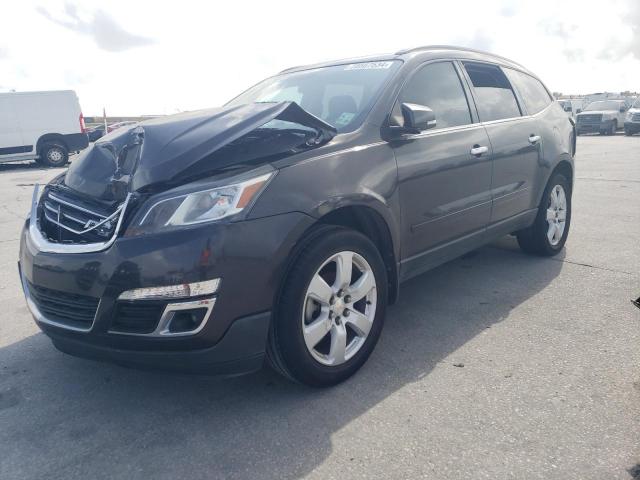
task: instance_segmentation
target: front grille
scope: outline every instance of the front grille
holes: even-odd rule
[[[111,210],[101,206],[82,200],[67,192],[47,190],[43,194],[40,203],[40,230],[49,241],[64,243],[88,243],[103,242],[109,239],[114,233],[121,207]]]
[[[640,122],[640,113],[635,113],[631,116],[631,120],[634,122]]]
[[[586,124],[591,123],[600,123],[602,119],[602,114],[585,114],[577,116],[578,123],[584,123]]]
[[[30,297],[44,317],[48,320],[78,328],[84,328],[89,329],[93,322],[99,303],[99,299],[92,297],[55,290],[32,284],[30,281],[28,285]]]
[[[165,306],[163,302],[144,301],[132,302],[125,302],[121,301],[117,304],[110,331],[125,333],[141,333],[139,334],[151,333],[155,330],[157,326]]]

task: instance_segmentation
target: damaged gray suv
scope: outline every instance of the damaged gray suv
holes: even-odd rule
[[[19,268],[27,304],[37,323],[59,349],[69,354],[139,367],[232,375],[255,371],[266,362],[287,377],[309,385],[326,386],[345,380],[365,363],[381,334],[387,305],[397,300],[401,282],[504,235],[515,234],[524,251],[550,256],[561,251],[570,229],[576,129],[537,77],[517,63],[487,53],[435,45],[378,57],[346,60],[290,69],[263,81],[220,108],[173,115],[128,126],[103,137],[74,160],[69,170],[34,192],[31,212],[22,233]]]

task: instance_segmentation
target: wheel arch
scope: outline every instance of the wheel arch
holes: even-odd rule
[[[36,144],[36,153],[39,155],[42,148],[45,144],[53,143],[58,144],[62,146],[68,150],[68,146],[64,139],[64,135],[57,133],[48,133],[41,136],[38,140]]]
[[[343,197],[341,201],[330,201],[318,207],[311,216],[316,220],[303,230],[296,241],[296,246],[288,263],[284,268],[282,279],[286,278],[289,270],[297,257],[296,251],[298,245],[303,245],[318,226],[327,225],[341,226],[352,229],[364,235],[374,243],[380,252],[386,268],[388,281],[389,303],[393,303],[397,300],[399,291],[399,273],[398,268],[399,244],[391,215],[385,205],[376,208],[369,202],[345,202]]]
[[[547,183],[551,177],[556,173],[560,173],[566,177],[573,191],[574,177],[574,169],[572,163],[566,159],[561,159],[556,165],[552,171],[547,179]]]
[[[318,219],[317,224],[336,225],[352,229],[361,233],[371,240],[377,247],[384,261],[387,273],[389,296],[389,304],[393,303],[397,300],[399,284],[396,246],[388,223],[380,212],[370,206],[354,204],[339,207],[330,211]]]

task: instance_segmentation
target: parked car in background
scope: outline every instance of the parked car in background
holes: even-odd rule
[[[622,128],[624,124],[627,108],[625,100],[603,100],[590,103],[582,112],[576,115],[576,130],[578,135],[585,133],[597,133],[611,135],[615,134],[618,128]]]
[[[291,68],[264,80],[220,108],[182,113],[123,127],[100,139],[41,191],[35,186],[31,213],[21,237],[19,271],[28,306],[37,323],[60,351],[134,366],[224,374],[247,373],[261,368],[265,360],[285,377],[310,385],[327,386],[343,381],[357,371],[372,353],[383,327],[387,304],[397,299],[400,283],[502,236],[515,233],[522,250],[544,257],[559,254],[569,234],[576,143],[574,125],[540,80],[526,68],[502,57],[467,49],[438,46],[404,50],[394,54]]]
[[[571,100],[566,100],[558,99],[560,100],[556,100],[567,114],[570,118],[574,116],[572,103]]]
[[[114,123],[108,125],[107,128],[107,133],[109,133],[126,126],[134,125],[138,123],[137,121],[124,121],[120,122]]]
[[[46,166],[58,167],[67,164],[69,153],[79,151],[87,147],[88,139],[78,98],[74,91],[67,90],[63,91],[45,91],[0,93],[0,162],[34,160]]]
[[[640,98],[637,98],[630,108],[627,112],[625,118],[624,125],[624,129],[625,135],[632,135],[636,133],[640,132]]]
[[[105,135],[105,129],[104,124],[102,124],[87,129],[87,133],[88,135],[89,141],[94,142],[101,138],[101,137]]]

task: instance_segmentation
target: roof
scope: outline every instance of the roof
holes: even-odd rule
[[[299,71],[336,65],[361,62],[376,61],[386,61],[400,59],[404,60],[416,57],[421,57],[425,60],[434,59],[444,56],[456,58],[466,58],[474,60],[485,60],[516,68],[520,70],[529,71],[518,63],[501,56],[487,52],[482,51],[469,48],[447,45],[430,45],[400,50],[392,54],[373,55],[369,56],[349,58],[312,64],[293,67],[282,70],[280,73]]]

